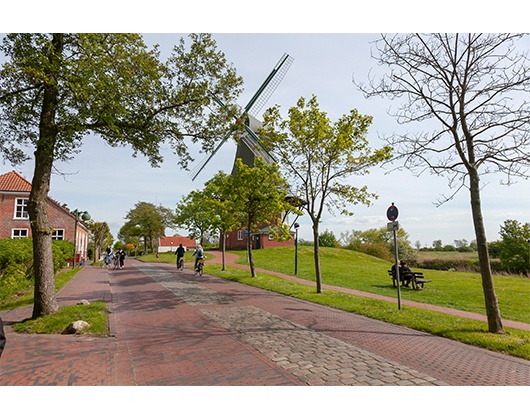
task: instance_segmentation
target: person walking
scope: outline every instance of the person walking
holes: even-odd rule
[[[126,254],[124,250],[122,249],[120,249],[119,252],[119,268],[122,269],[124,268],[124,262]]]
[[[5,347],[6,342],[6,338],[3,326],[3,322],[1,316],[0,319],[0,358],[2,354]]]

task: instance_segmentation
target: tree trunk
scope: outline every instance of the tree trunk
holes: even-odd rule
[[[38,150],[35,152],[35,169],[28,206],[31,224],[34,260],[35,283],[34,292],[34,304],[32,317],[37,318],[46,315],[56,313],[58,306],[56,299],[54,271],[52,249],[52,239],[53,229],[50,225],[47,212],[47,199],[49,191],[51,174],[53,159]]]
[[[482,279],[482,283],[485,301],[486,313],[488,322],[489,332],[494,333],[504,333],[501,316],[495,291],[487,243],[487,241],[481,207],[479,178],[478,173],[475,171],[470,174],[470,184],[471,206],[476,237]]]
[[[222,271],[225,271],[226,269],[225,255],[226,249],[226,235],[224,231],[221,231],[220,234],[220,243],[222,255]]]
[[[251,277],[254,278],[256,277],[255,270],[252,253],[252,246],[251,233],[249,228],[248,230],[247,243],[247,250],[248,254]]]
[[[55,313],[58,308],[56,298],[52,246],[52,239],[53,229],[50,225],[47,212],[47,199],[50,188],[51,174],[53,166],[55,147],[58,134],[56,123],[56,115],[59,99],[57,79],[63,47],[63,34],[54,34],[51,47],[48,51],[49,72],[47,76],[47,81],[43,87],[43,101],[39,124],[39,136],[35,152],[35,168],[31,191],[28,203],[28,209],[32,232],[35,280],[33,318]]]
[[[315,275],[316,275],[316,293],[322,293],[322,284],[320,264],[319,247],[319,231],[317,223],[313,223],[314,250]]]

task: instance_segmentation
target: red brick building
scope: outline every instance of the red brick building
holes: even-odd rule
[[[27,206],[32,185],[26,179],[16,172],[14,171],[0,175],[0,238],[20,238],[31,237],[31,230]],[[75,233],[77,237],[77,245],[76,247],[79,257],[86,259],[88,243],[88,229],[82,222],[78,220],[76,230],[76,218],[74,214],[54,200],[48,197],[47,203],[48,217],[55,230],[52,237],[55,240],[65,240],[73,242]]]
[[[270,232],[270,227],[264,227],[257,232],[253,232],[251,236],[252,244],[252,249],[259,249],[275,247],[290,246],[294,246],[294,236],[289,240],[280,241],[274,240]],[[230,232],[225,235],[226,241],[225,246],[227,250],[243,250],[247,248],[247,230],[240,229]]]
[[[159,238],[158,251],[159,253],[168,252],[175,252],[178,246],[182,244],[186,251],[191,250],[195,250],[197,246],[196,241],[188,237],[176,235],[174,236],[162,236]]]

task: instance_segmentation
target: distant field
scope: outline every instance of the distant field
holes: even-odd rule
[[[478,260],[478,252],[456,252],[458,251],[453,252],[425,251],[419,251],[417,254],[417,261],[423,261],[436,259],[457,260]]]

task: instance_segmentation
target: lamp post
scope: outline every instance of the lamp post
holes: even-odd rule
[[[294,274],[297,275],[298,271],[298,230],[300,226],[298,223],[296,223],[294,224],[295,230],[295,267]]]
[[[77,252],[77,225],[79,221],[80,220],[81,220],[85,221],[90,220],[90,216],[88,212],[86,211],[80,212],[80,211],[76,209],[76,210],[72,211],[72,213],[75,217],[74,234],[74,249],[73,268],[77,267],[76,266]]]
[[[530,276],[530,239],[527,239],[528,247],[528,253],[529,259],[528,270],[527,275]]]

